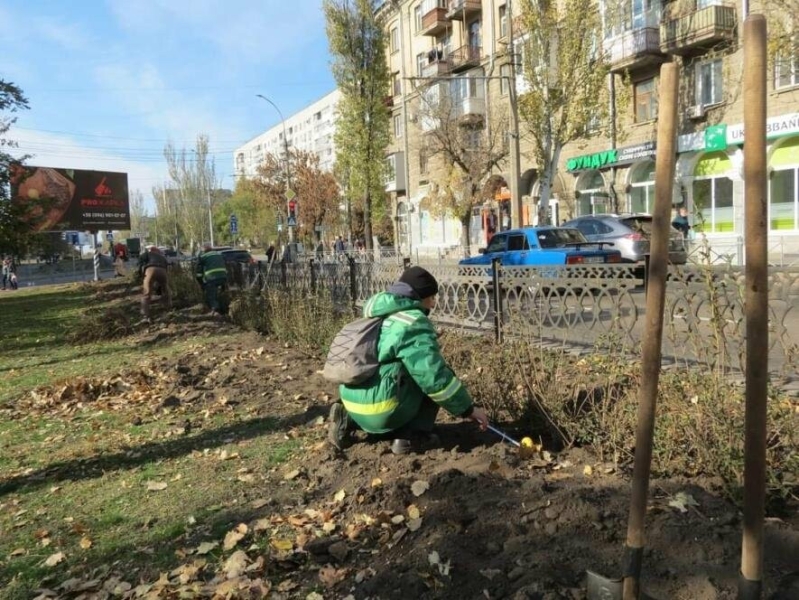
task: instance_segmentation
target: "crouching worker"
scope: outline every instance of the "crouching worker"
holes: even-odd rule
[[[159,248],[153,245],[148,248],[147,251],[140,256],[139,268],[143,276],[143,293],[141,301],[141,313],[145,320],[149,320],[150,316],[150,307],[151,299],[157,285],[159,289],[162,300],[167,310],[171,309],[171,298],[167,275],[168,262],[166,258],[161,252]]]
[[[438,441],[433,433],[437,413],[442,408],[454,416],[475,421],[485,430],[488,420],[483,409],[475,406],[467,390],[446,363],[441,353],[435,329],[428,315],[435,306],[438,284],[432,274],[419,266],[407,268],[398,281],[385,292],[377,293],[366,302],[363,312],[364,317],[346,326],[334,339],[325,367],[325,377],[340,384],[341,402],[331,406],[328,428],[328,439],[338,450],[348,447],[355,425],[368,433],[393,438],[392,452],[401,455]]]
[[[196,277],[203,289],[207,306],[211,309],[213,316],[218,316],[227,312],[227,308],[224,304],[223,298],[227,283],[227,269],[224,258],[220,252],[213,249],[211,244],[206,243],[197,261],[196,272]]]

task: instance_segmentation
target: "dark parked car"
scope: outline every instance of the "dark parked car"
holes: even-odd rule
[[[652,216],[647,214],[618,215],[598,214],[578,217],[563,224],[563,227],[577,228],[589,241],[612,243],[614,248],[621,252],[623,261],[636,263],[643,261],[650,251],[650,241],[652,229]],[[687,260],[687,253],[682,233],[671,226],[669,244],[669,261],[673,264],[685,264]]]
[[[226,245],[221,247],[215,247],[212,249],[220,252],[226,264],[228,272],[228,284],[234,287],[243,287],[245,279],[246,270],[249,266],[253,266],[257,263],[250,252],[244,249],[236,249]]]

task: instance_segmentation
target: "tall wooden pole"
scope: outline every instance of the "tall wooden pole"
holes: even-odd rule
[[[644,527],[651,462],[659,377],[661,366],[661,351],[666,282],[668,267],[668,247],[671,217],[672,196],[676,158],[676,134],[678,87],[678,66],[673,62],[662,65],[660,73],[659,105],[655,183],[655,194],[645,315],[646,319],[642,345],[642,366],[631,499],[627,533],[623,591],[623,600],[638,600],[640,593],[640,581],[644,544]]]
[[[744,148],[745,212],[746,349],[744,503],[741,570],[738,594],[739,600],[761,599],[763,566],[763,529],[765,505],[768,361],[769,336],[768,331],[767,231],[766,93],[767,58],[766,54],[767,30],[765,16],[757,14],[745,18],[743,34],[744,69],[743,78],[745,143]]]

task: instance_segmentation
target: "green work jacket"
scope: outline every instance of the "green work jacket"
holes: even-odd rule
[[[213,282],[220,282],[227,279],[227,268],[222,254],[218,251],[211,250],[201,253],[198,259],[196,269],[197,279],[201,278],[204,283]]]
[[[469,393],[446,363],[441,353],[435,329],[420,301],[410,297],[382,291],[366,301],[363,311],[364,317],[384,317],[378,344],[378,357],[381,364],[377,373],[363,384],[352,386],[340,385],[341,400],[350,417],[365,431],[378,434],[396,430],[410,421],[416,414],[425,396],[429,396],[436,403],[455,416],[464,416],[471,413],[473,403]]]

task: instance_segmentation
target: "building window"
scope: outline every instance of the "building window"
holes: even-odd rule
[[[419,167],[420,175],[424,176],[428,174],[428,154],[426,148],[421,148],[419,152]]]
[[[696,101],[698,105],[707,106],[717,104],[722,102],[723,98],[723,80],[722,59],[716,59],[698,64],[696,68]]]
[[[428,61],[427,57],[427,53],[419,53],[416,57],[416,65],[417,77],[424,77],[424,72],[425,66]]]
[[[401,81],[400,77],[399,72],[395,72],[391,74],[391,84],[392,92],[393,96],[401,95]]]
[[[393,125],[394,135],[396,139],[401,139],[403,136],[403,124],[401,115],[395,115],[393,118]]]
[[[394,182],[396,179],[396,168],[395,163],[396,155],[391,155],[386,158],[386,182]]]
[[[632,169],[630,191],[630,212],[637,213],[651,213],[654,206],[654,183],[655,165],[654,161],[648,161],[638,165]]]
[[[500,65],[500,89],[501,95],[505,96],[508,95],[510,87],[511,67],[510,64]]]
[[[793,52],[782,52],[775,57],[774,74],[774,88],[777,89],[799,85],[799,38],[795,38],[793,45]]]
[[[594,170],[583,173],[578,179],[576,187],[577,197],[576,207],[578,216],[611,212],[609,204],[609,196],[604,187],[604,179],[599,171]]]
[[[773,171],[769,183],[769,219],[770,229],[780,231],[797,229],[797,206],[799,206],[799,167]]]
[[[641,123],[653,120],[657,118],[657,102],[655,78],[651,78],[644,81],[639,82],[634,85],[635,111],[635,122]]]
[[[503,38],[507,37],[508,33],[508,26],[507,5],[501,5],[498,10],[499,30],[499,37]]]
[[[390,40],[390,50],[393,54],[399,51],[399,32],[397,27],[393,27],[390,31],[389,42]]]
[[[697,231],[714,232],[720,233],[725,232],[730,232],[734,231],[733,196],[733,184],[731,179],[722,176],[698,179],[693,182],[693,198],[698,218],[694,226]]]
[[[413,10],[415,31],[420,32],[422,28],[422,4],[420,3],[415,6]]]

